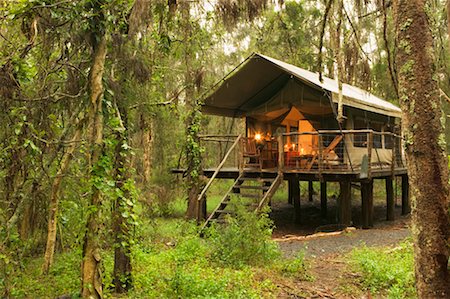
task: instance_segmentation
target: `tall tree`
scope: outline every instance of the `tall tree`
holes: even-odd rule
[[[99,176],[104,174],[100,169],[100,162],[103,151],[103,96],[104,92],[103,79],[107,47],[107,37],[104,26],[104,21],[105,15],[102,1],[92,1],[92,9],[95,13],[91,23],[91,40],[92,48],[91,67],[89,77],[89,122],[88,127],[90,134],[89,138],[91,150],[90,151],[90,167],[89,174],[92,182],[91,207],[86,226],[86,230],[83,247],[82,274],[82,289],[81,293],[83,298],[102,298],[102,293],[100,244],[99,240],[100,226],[100,214],[102,203],[102,196],[101,191],[98,185]]]
[[[399,48],[397,53],[399,94],[401,107],[403,114],[402,121],[408,170],[410,180],[412,204],[412,230],[414,241],[415,268],[416,282],[419,298],[450,298],[450,277],[448,267],[449,249],[448,245],[450,225],[448,208],[449,208],[448,160],[446,150],[443,116],[439,93],[438,83],[434,77],[433,41],[426,9],[429,1],[417,0],[395,0],[394,5],[395,21]]]

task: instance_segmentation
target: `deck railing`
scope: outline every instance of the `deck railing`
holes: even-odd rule
[[[202,160],[202,169],[215,169],[223,159],[229,150],[232,146],[238,135],[201,135],[200,138],[200,144],[203,149]],[[223,168],[238,168],[240,163],[240,144],[237,146],[232,148],[228,158],[224,163]]]
[[[262,163],[262,169],[284,171],[294,171],[322,173],[356,172],[360,173],[361,178],[370,177],[371,172],[377,170],[393,171],[398,168],[405,168],[401,145],[401,136],[390,132],[379,132],[371,130],[320,130],[312,132],[295,132],[287,133],[265,140],[256,142],[261,155]],[[201,143],[204,148],[204,153],[202,159],[204,169],[214,169],[222,161],[224,156],[232,146],[238,135],[206,135],[201,137]],[[233,148],[223,168],[241,168],[243,159],[242,155],[243,151],[242,147],[243,141]],[[252,137],[242,137],[242,139],[253,140]]]
[[[399,167],[404,167],[403,156],[401,150],[401,136],[395,134],[390,132],[379,132],[371,130],[321,130],[313,132],[300,132],[284,133],[282,139],[285,159],[284,160],[284,170],[296,170],[326,172],[352,172],[359,171],[363,178],[365,175],[370,176],[370,172],[374,170],[394,170]]]

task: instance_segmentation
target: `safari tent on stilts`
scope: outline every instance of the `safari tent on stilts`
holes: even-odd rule
[[[344,122],[337,122],[338,82],[324,76],[322,83],[317,74],[267,56],[254,53],[217,84],[203,100],[203,113],[240,119],[245,123],[245,130],[238,136],[202,135],[203,144],[213,143],[226,146],[228,150],[215,165],[204,166],[203,173],[209,180],[199,196],[202,200],[214,179],[234,179],[233,184],[211,215],[204,215],[206,219],[205,226],[231,212],[229,203],[233,200],[248,200],[253,201],[256,212],[266,206],[283,180],[288,181],[289,196],[288,201],[293,205],[295,221],[300,221],[300,181],[308,181],[310,193],[313,181],[320,181],[321,215],[327,217],[327,182],[339,182],[341,190],[338,205],[338,223],[344,225],[351,225],[351,186],[358,185],[361,191],[362,203],[362,227],[369,228],[373,226],[373,179],[386,180],[386,218],[391,221],[394,216],[393,179],[401,176],[402,188],[402,214],[409,213],[408,179],[402,150],[400,125],[401,111],[397,106],[355,86],[342,84]],[[174,173],[182,173],[185,169],[173,169]]]

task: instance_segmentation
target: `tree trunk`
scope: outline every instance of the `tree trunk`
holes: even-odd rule
[[[153,141],[152,135],[153,129],[152,120],[148,121],[145,115],[141,114],[141,139],[143,150],[143,160],[142,162],[144,178],[144,184],[146,188],[150,182],[151,176],[152,161]]]
[[[337,16],[338,18],[336,28],[335,37],[334,42],[335,40],[335,58],[337,65],[337,74],[336,79],[338,83],[338,99],[337,120],[341,125],[344,121],[343,100],[343,85],[344,71],[344,67],[343,63],[344,57],[343,49],[341,41],[343,22],[343,0],[339,0],[339,2],[337,5]]]
[[[447,0],[446,4],[447,12],[447,29],[449,37],[448,39],[449,47],[449,52],[450,50],[450,0]]]
[[[199,134],[200,117],[199,106],[195,98],[194,81],[192,67],[192,56],[193,50],[191,46],[192,40],[192,28],[190,14],[190,3],[184,0],[180,5],[181,13],[183,18],[184,42],[185,46],[184,51],[185,69],[184,79],[186,87],[185,91],[186,97],[186,102],[189,113],[186,121],[187,133],[186,144],[187,160],[187,185],[188,193],[186,217],[189,219],[195,219],[199,222],[201,219],[201,209],[202,201],[197,200],[201,190],[201,181],[200,144]]]
[[[134,221],[131,217],[133,210],[133,202],[129,187],[126,183],[129,179],[129,161],[127,161],[128,153],[125,146],[128,142],[127,125],[127,116],[125,111],[117,109],[118,116],[121,124],[121,129],[116,131],[116,139],[118,142],[115,149],[114,176],[117,191],[119,191],[113,205],[113,230],[115,242],[113,282],[116,293],[125,293],[132,285],[132,281],[131,270],[132,272],[131,259],[130,227]],[[123,116],[123,123],[121,116]]]
[[[397,62],[399,69],[399,88],[400,102],[403,114],[403,129],[408,171],[411,188],[412,212],[412,229],[414,244],[416,286],[420,298],[450,298],[450,281],[448,267],[449,250],[448,243],[450,225],[448,212],[449,204],[448,169],[443,119],[437,81],[433,80],[433,51],[432,36],[426,12],[426,1],[395,0],[394,5],[398,43]]]
[[[53,259],[56,241],[57,229],[57,217],[59,201],[59,193],[60,185],[62,181],[64,175],[67,171],[74,152],[76,148],[76,143],[79,139],[81,135],[81,126],[78,126],[71,141],[70,146],[64,154],[61,161],[60,167],[53,181],[52,185],[50,201],[49,207],[48,228],[46,248],[43,267],[42,269],[44,274],[47,274],[53,262]]]
[[[84,238],[82,268],[82,298],[102,298],[102,283],[101,278],[99,241],[98,238],[100,226],[101,192],[93,184],[92,189],[91,205],[92,210],[88,217],[85,236]],[[89,125],[91,142],[92,147],[90,160],[91,170],[91,176],[96,174],[92,172],[92,167],[98,163],[103,151],[103,122],[102,109],[103,87],[102,81],[104,70],[104,66],[106,55],[106,40],[104,35],[94,47],[89,85],[90,89],[90,109],[89,113],[90,121]]]

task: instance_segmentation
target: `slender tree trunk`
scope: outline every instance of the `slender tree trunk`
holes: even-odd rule
[[[398,91],[398,80],[395,68],[395,63],[392,56],[389,43],[388,34],[387,10],[386,4],[386,0],[382,0],[383,20],[383,38],[385,49],[386,50],[388,66],[390,78],[392,82],[397,99],[398,99],[399,96]]]
[[[64,175],[67,171],[74,152],[76,148],[76,142],[80,139],[81,133],[81,128],[82,127],[78,126],[71,141],[70,147],[67,150],[63,155],[61,162],[60,167],[53,181],[52,185],[50,201],[49,207],[48,226],[47,240],[43,267],[42,269],[44,274],[47,274],[53,262],[53,258],[55,249],[57,230],[57,219],[59,200],[59,193],[60,185],[62,181]]]
[[[153,140],[152,136],[153,130],[152,121],[148,121],[142,113],[141,118],[141,138],[143,150],[143,162],[144,184],[146,187],[149,183],[151,178],[152,158],[153,144]]]
[[[341,41],[343,21],[343,0],[339,0],[337,7],[337,22],[335,36],[335,58],[337,66],[337,74],[336,79],[338,83],[338,101],[337,118],[338,122],[342,124],[344,122],[343,101],[343,89],[344,67],[343,62],[344,58],[343,47]]]
[[[448,37],[449,48],[449,52],[450,50],[450,0],[447,0],[446,4],[447,12],[447,28],[449,39]]]
[[[403,114],[403,127],[405,138],[405,146],[411,190],[412,208],[412,229],[414,244],[416,286],[420,298],[450,298],[450,280],[448,266],[449,251],[448,243],[450,224],[448,211],[449,205],[448,166],[444,130],[443,116],[437,80],[434,80],[432,35],[426,12],[426,1],[420,0],[395,0],[394,4],[398,42],[397,62],[399,69],[399,93],[401,106]]]
[[[186,70],[185,71],[185,83],[186,87],[185,91],[186,97],[186,102],[189,113],[189,115],[186,121],[187,134],[187,159],[188,205],[186,215],[187,219],[195,219],[200,222],[201,214],[201,203],[197,199],[201,191],[201,181],[200,177],[201,169],[199,148],[200,140],[198,135],[199,131],[200,119],[199,105],[196,101],[195,96],[194,81],[192,67],[192,46],[191,48],[192,30],[190,12],[190,3],[184,0],[180,5],[181,12],[184,22],[184,39],[185,41],[184,56]]]
[[[98,236],[99,236],[100,225],[101,193],[93,184],[92,189],[91,205],[92,210],[88,217],[83,249],[82,272],[82,298],[102,298],[102,287],[100,263],[101,260]],[[89,125],[92,150],[90,160],[91,168],[97,164],[103,152],[103,121],[102,110],[103,88],[103,83],[102,83],[106,53],[106,39],[103,35],[94,47],[89,85],[90,87],[90,125]]]
[[[323,43],[325,35],[325,30],[327,23],[328,16],[331,8],[334,1],[332,0],[328,0],[326,4],[324,13],[323,18],[321,24],[321,28],[319,41],[319,53],[318,58],[319,78],[320,82],[323,82],[322,68],[323,60]]]
[[[33,223],[35,222],[35,218],[36,216],[34,210],[35,199],[34,194],[36,193],[32,193],[33,197],[32,195],[25,203],[25,205],[22,217],[20,223],[19,227],[20,227],[19,233],[21,240],[25,241],[26,240],[32,235],[33,231]],[[33,184],[32,191],[36,191],[36,187],[37,183],[35,181]]]
[[[127,160],[128,155],[128,151],[125,146],[128,142],[127,125],[127,116],[125,112],[117,110],[121,125],[121,129],[116,131],[116,139],[118,142],[116,146],[114,167],[115,171],[114,176],[116,184],[116,189],[121,191],[119,191],[113,205],[113,230],[115,242],[113,281],[116,293],[125,293],[132,285],[132,281],[131,270],[132,272],[131,259],[130,227],[134,220],[131,218],[133,202],[131,198],[131,194],[129,188],[126,183],[129,178],[129,164]],[[121,114],[124,118],[122,123]]]

